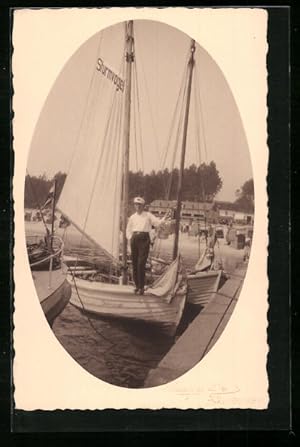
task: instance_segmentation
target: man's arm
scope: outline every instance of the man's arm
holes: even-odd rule
[[[127,224],[126,231],[126,236],[128,240],[130,240],[132,236],[132,218],[130,217]]]
[[[149,216],[151,221],[151,225],[155,227],[158,227],[165,223],[168,218],[169,220],[169,210],[164,217],[160,219],[161,218],[158,218],[151,213],[149,211]]]

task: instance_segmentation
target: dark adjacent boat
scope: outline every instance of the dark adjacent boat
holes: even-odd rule
[[[47,234],[44,239],[39,235],[27,237],[27,250],[32,276],[37,294],[42,308],[48,322],[51,326],[56,318],[62,311],[69,301],[71,294],[71,287],[67,280],[67,268],[62,261],[64,244],[60,237]]]

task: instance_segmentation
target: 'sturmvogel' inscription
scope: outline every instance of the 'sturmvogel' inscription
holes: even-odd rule
[[[119,90],[123,92],[124,90],[124,80],[123,80],[115,73],[108,67],[104,64],[104,61],[100,58],[98,58],[97,63],[96,69],[109,79],[112,82],[116,85],[116,90],[119,91]]]

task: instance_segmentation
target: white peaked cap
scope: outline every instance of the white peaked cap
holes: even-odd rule
[[[140,204],[144,205],[145,204],[145,200],[141,197],[135,197],[134,199],[134,203]]]

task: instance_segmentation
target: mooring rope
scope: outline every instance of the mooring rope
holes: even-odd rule
[[[201,361],[206,354],[207,354],[208,350],[209,347],[219,328],[224,319],[225,316],[229,308],[234,300],[236,301],[237,300],[236,296],[239,290],[239,288],[238,288],[233,295],[230,300],[221,318],[214,331],[209,340],[201,357],[199,361]],[[218,294],[220,293],[218,292],[217,292]]]
[[[85,315],[90,325],[95,332],[104,340],[114,346],[115,344],[113,343],[107,338],[95,327],[93,323],[89,317],[87,313],[85,313]],[[67,270],[71,273],[75,288],[77,296],[84,311],[87,312],[84,305],[80,295],[78,289],[75,277],[73,270],[69,269]]]

